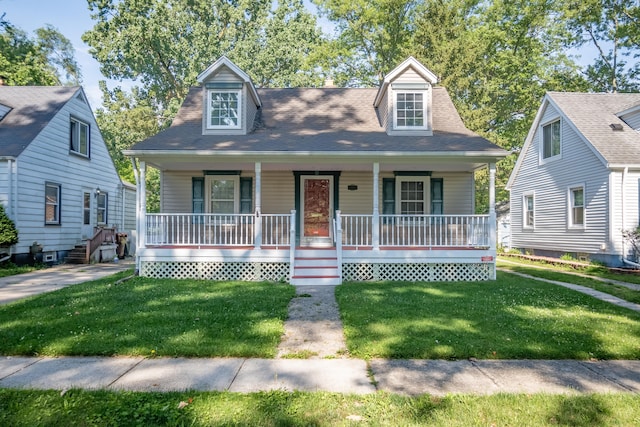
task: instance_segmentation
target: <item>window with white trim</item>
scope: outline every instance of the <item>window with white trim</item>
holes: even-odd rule
[[[61,222],[60,216],[61,212],[60,200],[61,202],[61,185],[56,183],[46,182],[45,185],[45,225],[59,225]]]
[[[528,228],[534,228],[535,210],[534,194],[527,194],[523,196],[523,227]]]
[[[397,208],[396,213],[404,215],[423,215],[429,213],[428,205],[429,201],[429,178],[415,177],[417,178],[403,177],[396,180],[396,194],[398,195]]]
[[[74,118],[70,118],[70,150],[74,153],[89,157],[90,149],[90,128],[88,124]]]
[[[240,202],[240,184],[239,176],[207,176],[208,213],[223,214],[233,214],[239,212]]]
[[[242,126],[241,116],[242,96],[242,91],[234,89],[213,89],[208,91],[208,107],[207,120],[206,124],[208,129],[240,129]]]
[[[574,187],[569,189],[569,222],[571,227],[583,227],[585,220],[584,187]]]
[[[108,220],[108,194],[101,191],[97,196],[97,224],[102,225],[107,224]]]
[[[426,112],[426,97],[424,91],[403,91],[395,93],[394,124],[394,129],[403,129],[407,130],[418,129],[427,129]]]
[[[560,155],[561,151],[561,123],[559,119],[542,127],[542,158],[546,159]]]

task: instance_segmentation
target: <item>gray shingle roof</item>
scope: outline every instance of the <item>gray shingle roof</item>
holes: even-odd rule
[[[627,164],[640,164],[640,133],[636,132],[622,121],[616,114],[640,104],[640,93],[619,93],[615,94],[603,93],[577,93],[549,92],[548,96],[562,111],[565,115],[603,157],[610,164],[622,165]],[[620,124],[624,127],[622,131],[613,131],[610,124]]]
[[[133,146],[130,150],[189,150],[263,152],[389,152],[453,152],[468,151],[494,154],[503,150],[487,140],[466,129],[445,89],[438,87],[433,89],[433,136],[389,136],[379,122],[378,113],[372,105],[378,89],[354,88],[310,88],[258,89],[263,104],[261,112],[263,126],[246,135],[202,135],[202,88],[192,87],[171,127]]]
[[[47,125],[54,116],[80,89],[79,87],[46,86],[0,86],[0,103],[11,108],[9,112],[0,123],[0,156],[18,157],[23,151]]]

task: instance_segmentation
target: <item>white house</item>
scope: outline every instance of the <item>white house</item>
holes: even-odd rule
[[[10,248],[13,260],[18,263],[41,261],[53,263],[64,261],[77,245],[83,261],[87,262],[90,255],[93,260],[100,260],[102,243],[113,240],[113,231],[130,233],[135,230],[135,186],[122,182],[113,163],[82,88],[70,87],[0,86],[0,201],[9,217],[14,221],[19,232],[19,243]]]
[[[285,280],[295,284],[336,284],[346,280],[486,280],[495,276],[495,163],[508,152],[466,129],[445,89],[436,85],[437,77],[414,58],[409,58],[388,74],[379,88],[256,88],[247,74],[224,56],[198,76],[199,86],[191,88],[171,127],[125,151],[138,166],[139,183],[144,183],[147,164],[161,172],[160,214],[146,213],[144,184],[140,186],[137,259],[140,275],[155,277],[193,277],[218,279]],[[491,170],[490,213],[475,215],[474,172],[483,167]]]
[[[549,92],[545,97],[529,132],[507,185],[511,195],[511,247],[537,254],[555,256],[566,254],[581,258],[586,257],[614,266],[632,265],[630,246],[623,238],[623,230],[637,229],[640,222],[639,196],[640,186],[640,93],[569,93]]]

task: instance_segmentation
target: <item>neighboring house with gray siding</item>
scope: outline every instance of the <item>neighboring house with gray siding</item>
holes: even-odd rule
[[[140,275],[154,277],[194,277],[212,279],[285,280],[295,284],[337,284],[345,280],[481,280],[495,278],[495,210],[475,215],[474,172],[487,167],[491,172],[490,199],[495,200],[495,163],[509,153],[466,129],[445,89],[436,85],[437,77],[414,58],[409,58],[388,74],[379,88],[256,88],[247,74],[224,56],[198,76],[199,86],[191,88],[171,127],[123,152],[133,158],[138,176],[140,199],[137,258]],[[161,171],[160,213],[146,213],[144,179],[148,165]]]
[[[130,233],[135,230],[136,189],[134,185],[122,182],[113,163],[82,88],[70,87],[0,86],[0,201],[19,231],[19,243],[10,248],[12,259],[19,263],[38,261],[54,263],[63,261],[76,246],[81,247],[100,230],[116,230]],[[42,252],[33,253],[35,249]]]
[[[568,254],[581,258],[586,257],[614,266],[630,265],[633,260],[629,244],[623,240],[623,230],[636,229],[640,223],[639,194],[640,186],[640,94],[570,93],[551,92],[546,94],[524,144],[507,186],[511,194],[511,247],[537,254],[553,256]]]

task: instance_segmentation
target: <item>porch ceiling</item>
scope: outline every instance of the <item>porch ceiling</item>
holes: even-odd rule
[[[382,153],[377,156],[369,156],[321,155],[306,153],[272,156],[260,156],[247,154],[227,155],[202,153],[198,154],[183,155],[159,153],[138,154],[133,156],[158,170],[187,171],[218,170],[254,170],[256,162],[260,162],[263,171],[288,170],[306,170],[323,171],[338,170],[371,171],[375,162],[380,163],[380,172],[395,171],[424,171],[455,172],[472,171],[486,167],[488,163],[497,161],[503,156],[492,156],[485,153],[476,155],[472,153],[453,155],[449,153],[441,155],[430,153],[426,155],[413,154]]]

